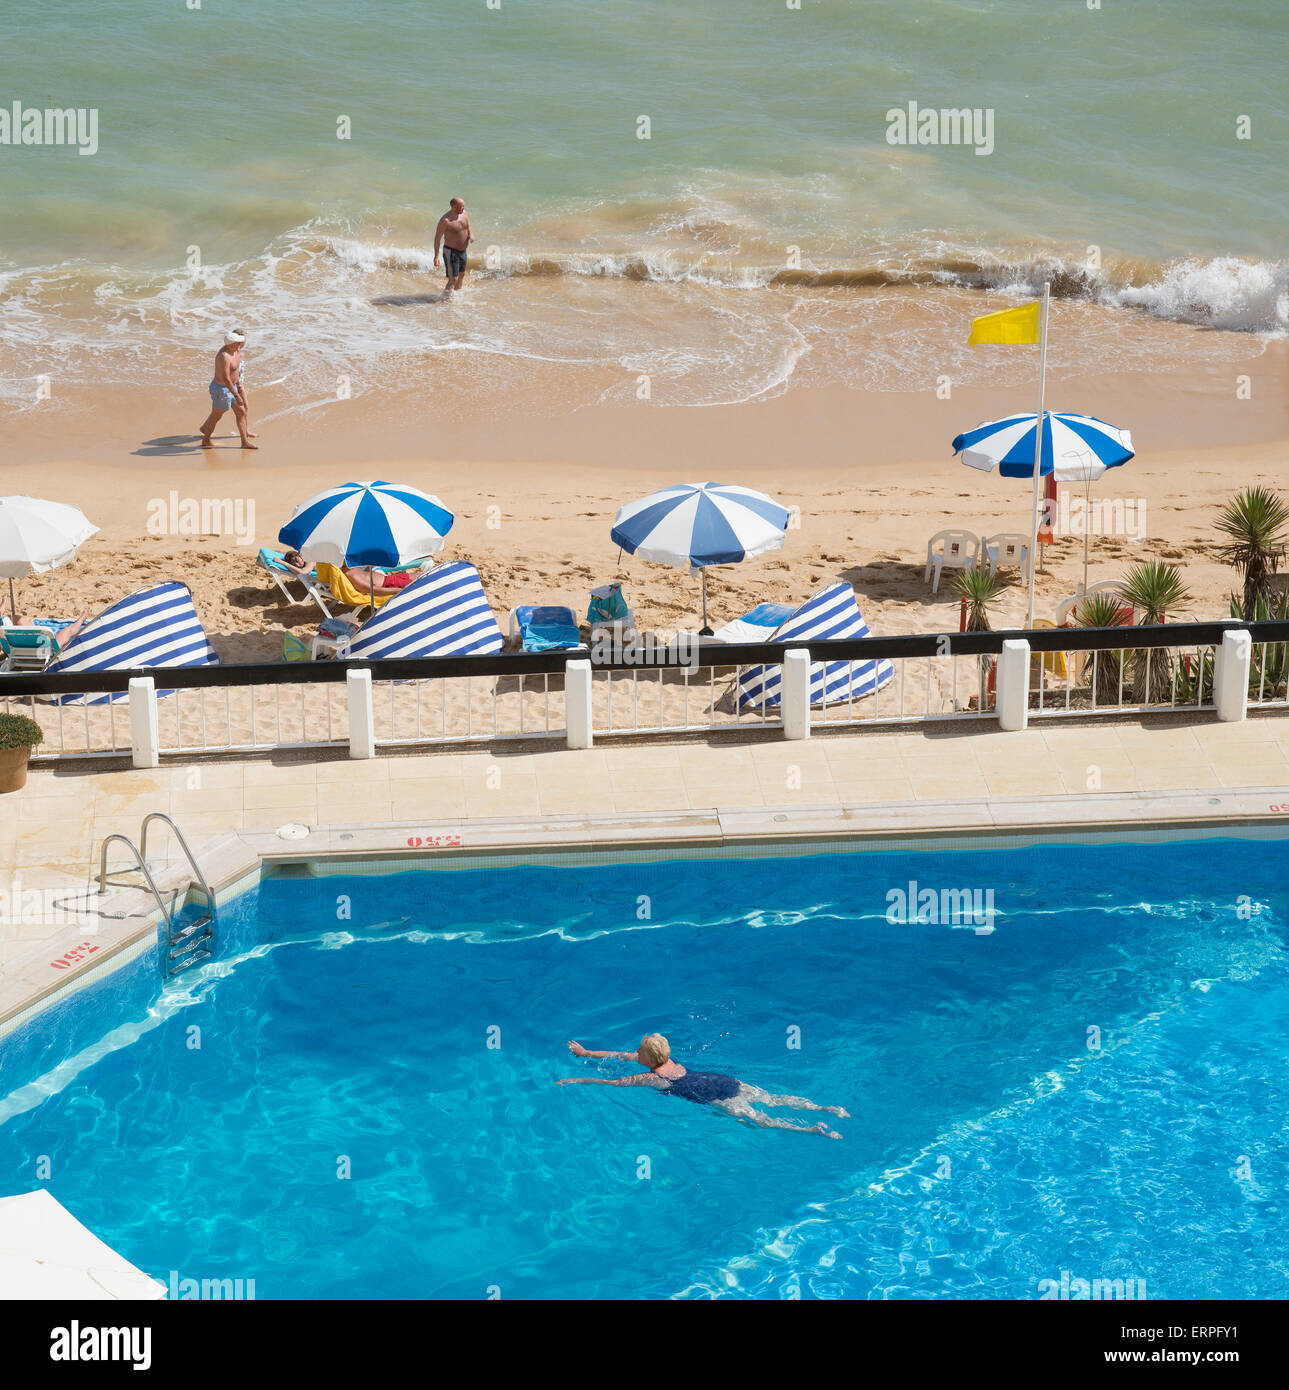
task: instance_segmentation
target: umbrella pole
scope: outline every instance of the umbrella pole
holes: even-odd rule
[[[700,631],[700,636],[709,636],[714,635],[708,624],[707,604],[706,567],[702,567],[701,572],[702,610],[702,627]]]
[[[1087,592],[1088,568],[1089,531],[1090,499],[1090,486],[1091,478],[1085,480],[1085,510],[1083,520],[1084,537],[1083,576],[1083,593]]]
[[[12,620],[16,625],[18,621],[14,595],[13,579],[10,576],[9,583],[10,615]]]
[[[1042,438],[1045,419],[1044,404],[1048,322],[1050,295],[1050,282],[1045,282],[1041,304],[1039,395],[1039,401],[1036,419],[1036,437],[1033,479],[1031,525],[1030,572],[1026,627],[1032,630],[1034,615],[1037,566],[1034,562],[1036,558],[1038,525],[1039,486],[1042,452]]]

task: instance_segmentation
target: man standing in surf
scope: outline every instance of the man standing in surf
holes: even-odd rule
[[[458,197],[452,197],[448,212],[443,215],[437,224],[434,245],[434,268],[440,267],[440,249],[442,246],[446,281],[444,298],[462,287],[467,267],[467,250],[470,243],[474,240],[464,202]]]

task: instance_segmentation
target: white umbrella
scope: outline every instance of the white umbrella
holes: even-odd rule
[[[77,507],[64,503],[17,495],[0,497],[0,577],[8,577],[11,609],[14,601],[12,578],[48,571],[72,559],[80,545],[99,531]]]
[[[156,1300],[165,1297],[166,1286],[143,1273],[88,1230],[44,1188],[32,1192],[0,1199],[0,1300]]]

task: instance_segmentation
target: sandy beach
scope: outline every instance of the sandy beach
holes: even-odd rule
[[[397,479],[438,494],[458,517],[442,556],[475,563],[500,622],[520,602],[565,602],[583,615],[590,586],[620,579],[642,626],[662,632],[698,627],[698,585],[686,572],[619,556],[607,533],[620,503],[675,481],[711,479],[764,488],[801,515],[781,552],[708,573],[712,621],[725,622],[760,601],[798,602],[838,578],[850,582],[874,634],[957,630],[952,576],[934,597],[922,579],[927,541],[937,530],[960,526],[982,534],[1026,528],[1029,484],[967,469],[950,455],[953,434],[978,422],[1032,407],[1028,388],[959,389],[946,400],[931,393],[798,388],[768,400],[698,409],[643,404],[569,408],[569,396],[529,386],[481,409],[449,386],[432,398],[356,399],[273,419],[282,397],[272,388],[251,391],[253,421],[263,428],[259,452],[242,451],[227,415],[213,451],[198,449],[194,428],[201,418],[200,363],[192,363],[193,380],[171,398],[144,392],[85,393],[25,414],[0,447],[3,491],[72,499],[102,528],[69,566],[18,582],[20,610],[64,618],[98,611],[148,582],[177,578],[190,585],[210,639],[224,662],[277,661],[285,629],[304,634],[316,626],[317,610],[288,605],[253,565],[258,545],[272,545],[296,502],[349,477]],[[1282,488],[1289,479],[1289,353],[1285,346],[1224,335],[1246,349],[1228,368],[1056,378],[1048,398],[1131,428],[1138,456],[1094,486],[1092,497],[1129,500],[1138,507],[1144,536],[1091,536],[1089,579],[1114,579],[1139,558],[1161,558],[1183,564],[1194,617],[1225,617],[1236,574],[1217,557],[1213,516],[1232,494],[1250,483]],[[1049,618],[1082,575],[1083,540],[1068,534],[1045,548],[1036,613]],[[992,626],[1023,625],[1024,589],[1012,571]],[[1152,324],[1151,329],[1202,338],[1202,329]],[[1249,400],[1236,395],[1240,375],[1253,383]]]

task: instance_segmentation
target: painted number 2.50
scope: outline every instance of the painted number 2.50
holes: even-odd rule
[[[69,951],[59,958],[51,962],[52,968],[61,969],[66,969],[77,963],[93,952],[97,951],[99,947],[89,942],[85,942]]]

